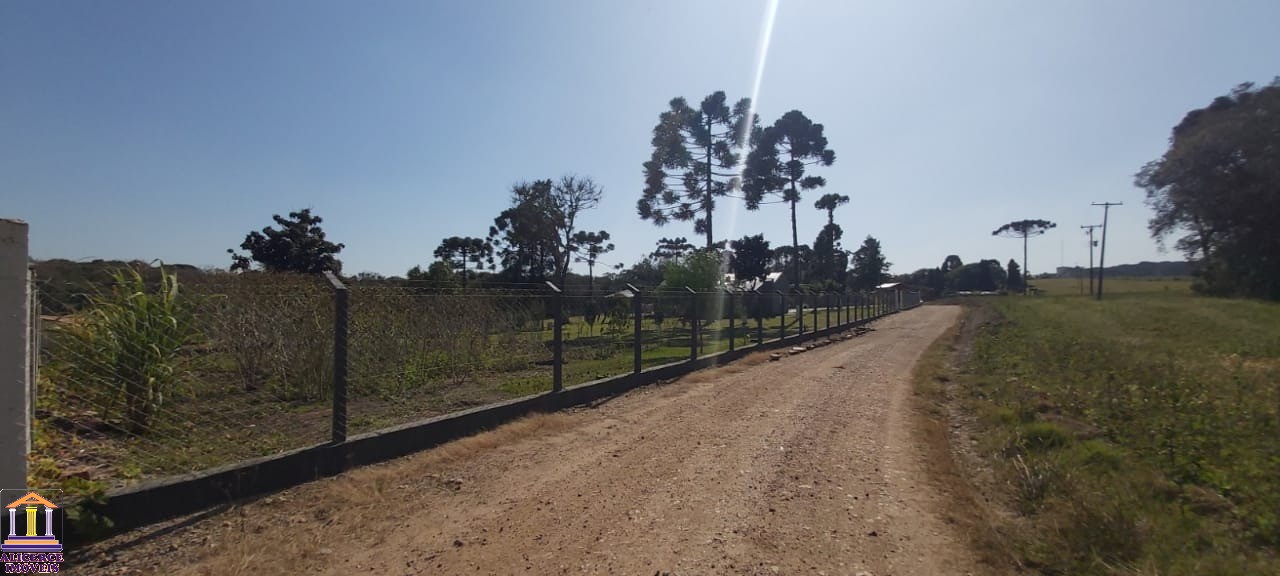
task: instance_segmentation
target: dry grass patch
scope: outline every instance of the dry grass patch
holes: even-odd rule
[[[735,363],[745,367],[750,367],[760,365],[769,361],[770,352],[762,351],[760,352],[755,352],[746,356]]]
[[[677,378],[674,382],[690,384],[696,384],[710,382],[722,376],[742,373],[749,368],[768,362],[770,357],[768,352],[755,352],[731,363],[710,367],[687,374]]]

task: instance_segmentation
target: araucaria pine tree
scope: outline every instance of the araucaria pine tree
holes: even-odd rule
[[[684,98],[673,99],[668,110],[662,113],[653,131],[651,159],[644,163],[645,188],[636,208],[640,217],[661,227],[672,220],[694,222],[696,233],[704,235],[706,248],[714,247],[713,216],[716,198],[725,196],[740,185],[734,170],[740,160],[740,150],[750,139],[758,119],[751,113],[750,99],[741,99],[730,109],[724,91],[717,91],[704,99],[698,108],[690,107]]]
[[[819,176],[806,175],[806,167],[815,165],[830,166],[835,160],[835,152],[827,148],[827,140],[823,134],[823,125],[814,123],[798,110],[791,110],[761,132],[755,147],[748,156],[743,177],[743,188],[748,209],[755,210],[762,204],[766,196],[772,195],[789,204],[793,250],[798,251],[798,237],[796,221],[796,206],[801,199],[801,190],[810,190],[825,186],[826,180]],[[799,261],[795,260],[792,267],[793,285],[801,285]]]

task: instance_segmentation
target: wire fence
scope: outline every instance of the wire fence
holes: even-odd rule
[[[553,287],[444,288],[404,281],[353,282],[346,286],[335,277],[255,273],[195,275],[181,280],[154,269],[142,273],[126,269],[94,292],[35,279],[37,370],[32,485],[112,488],[151,478],[189,473],[326,442],[513,397],[535,394],[852,323],[918,304],[918,294],[906,292],[877,294],[744,292],[632,287],[615,293],[562,293]]]
[[[522,289],[492,289],[464,292],[442,290],[412,283],[399,285],[357,284],[350,287],[349,394],[350,433],[360,433],[515,396],[550,390],[551,330],[545,291]]]

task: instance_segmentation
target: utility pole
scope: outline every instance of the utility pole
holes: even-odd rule
[[[1109,208],[1112,206],[1122,206],[1123,202],[1104,202],[1102,203],[1092,203],[1093,206],[1104,206],[1104,221],[1102,225],[1102,239],[1099,263],[1098,276],[1097,299],[1101,301],[1103,293],[1103,282],[1105,266],[1105,254]]]
[[[1103,225],[1084,225],[1079,228],[1086,229],[1089,240],[1089,294],[1094,295],[1094,275],[1093,252],[1094,248],[1097,244],[1093,237],[1094,235],[1094,229],[1101,227]]]

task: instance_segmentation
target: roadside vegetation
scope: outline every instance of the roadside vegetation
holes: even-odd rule
[[[923,367],[922,392],[945,393],[971,417],[979,460],[990,464],[990,478],[977,478],[978,489],[990,491],[1009,513],[986,515],[993,528],[983,544],[988,550],[1046,574],[1280,574],[1280,312],[1280,305],[1256,301],[1216,299],[1193,296],[1186,281],[1114,280],[1103,302],[1079,296],[971,298],[969,320],[981,326],[953,344],[960,355],[951,367],[937,362]],[[1051,295],[1074,287],[1064,282],[1045,287]]]

